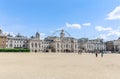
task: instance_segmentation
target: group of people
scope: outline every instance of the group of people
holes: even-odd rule
[[[95,54],[95,55],[97,58],[99,53],[97,51]],[[103,57],[104,52],[101,52],[100,55],[101,53],[101,57]],[[82,52],[78,52],[78,54],[82,54]]]

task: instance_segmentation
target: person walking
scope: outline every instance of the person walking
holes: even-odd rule
[[[98,57],[98,53],[97,52],[95,53],[96,57]]]
[[[101,52],[101,57],[103,57],[103,52]]]

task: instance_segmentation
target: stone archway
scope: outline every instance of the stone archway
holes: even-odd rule
[[[66,52],[69,52],[68,48],[67,50],[66,48]]]
[[[35,50],[35,54],[37,51],[38,50]]]

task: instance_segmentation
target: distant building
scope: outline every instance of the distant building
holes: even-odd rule
[[[120,38],[118,38],[118,39],[113,41],[114,48],[114,52],[120,52]]]
[[[0,31],[0,48],[6,48],[7,37],[4,33],[3,35],[1,28]]]
[[[103,41],[103,39],[95,39],[93,40],[88,40],[88,42],[86,44],[86,48],[85,48],[87,52],[94,52],[98,51],[99,52],[107,49],[106,48],[106,47]]]
[[[48,47],[51,52],[78,52],[78,46],[77,39],[70,37],[65,37],[65,33],[64,30],[61,30],[60,37],[54,36],[49,37],[45,38],[44,42],[45,41],[48,42],[49,47],[48,45]]]
[[[6,35],[5,36],[2,32],[2,30],[0,30],[0,48],[26,48],[30,49],[30,52],[67,52],[65,53],[74,52],[93,52],[100,51],[98,52],[106,50],[109,51],[120,52],[120,38],[116,40],[112,41],[108,41],[104,43],[103,40],[104,39],[96,39],[90,40],[87,38],[76,39],[72,37],[68,36],[65,35],[68,34],[69,36],[69,33],[64,30],[59,30],[60,34],[60,36],[49,36],[42,40],[40,38],[40,34],[41,33],[37,32],[34,37],[33,35],[31,38],[28,38],[19,34],[15,36],[11,36],[10,34]]]
[[[42,41],[40,39],[40,35],[37,31],[35,38],[33,35],[28,41],[28,47],[30,50],[30,52],[39,52],[43,49],[41,49]]]
[[[87,41],[88,43],[88,38],[81,38],[79,39],[78,40],[78,52],[85,52]]]
[[[7,43],[7,48],[27,48],[27,39],[29,38],[19,35],[21,34],[19,34],[15,36],[11,36],[10,34],[8,35],[7,36],[7,41],[6,45]]]
[[[114,52],[114,42],[112,41],[109,41],[105,42],[106,47],[106,51],[109,51]]]
[[[49,43],[45,41],[40,39],[40,34],[37,32],[35,36],[33,36],[29,39],[28,40],[28,44],[27,42],[28,47],[30,50],[30,52],[48,52],[48,49]]]

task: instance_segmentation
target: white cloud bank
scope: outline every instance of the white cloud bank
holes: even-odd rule
[[[118,20],[119,19],[120,21],[120,6],[117,6],[114,10],[107,15],[108,17],[105,19],[110,20]]]
[[[114,29],[110,27],[105,28],[107,27],[97,26],[96,25],[95,29],[100,32],[103,32],[100,34],[100,38],[102,38],[106,40],[112,40],[109,38],[114,37],[119,37],[120,35],[120,29],[119,28],[115,29]]]
[[[109,31],[113,29],[110,27],[105,28],[105,27],[100,26],[96,26],[95,29],[99,31]]]
[[[84,26],[91,26],[91,23],[89,22],[87,23],[83,23],[82,25],[77,23],[75,24],[66,23],[65,27],[69,28],[80,29]]]
[[[12,32],[2,32],[6,35],[8,35],[9,34],[13,36],[15,36],[17,35]]]
[[[81,29],[81,25],[79,24],[74,24],[66,23],[66,27],[69,28]]]
[[[91,26],[91,23],[83,23],[85,24],[81,24],[84,26]]]
[[[44,33],[40,33],[40,39],[44,40],[43,39],[45,38],[46,34]]]

